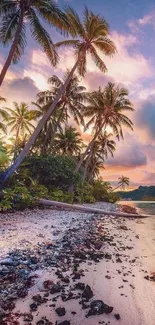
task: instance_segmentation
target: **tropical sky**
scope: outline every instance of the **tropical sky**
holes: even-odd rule
[[[108,180],[115,184],[119,176],[123,174],[131,179],[131,189],[141,185],[155,185],[155,77],[155,0],[60,0],[57,1],[61,8],[67,5],[73,6],[82,18],[84,4],[95,13],[103,15],[109,23],[111,32],[111,36],[117,47],[117,54],[112,58],[105,58],[105,62],[107,66],[108,71],[105,75],[99,71],[89,58],[87,62],[87,73],[85,79],[80,78],[81,82],[90,90],[98,89],[99,86],[103,87],[109,80],[118,85],[123,85],[128,88],[130,94],[130,98],[133,103],[136,111],[130,115],[134,123],[134,132],[125,130],[124,135],[124,139],[117,144],[117,149],[114,158],[109,158],[106,164],[106,169],[100,172],[104,180]],[[18,64],[10,68],[8,72],[4,83],[1,89],[0,95],[7,98],[7,104],[11,105],[13,101],[24,101],[28,103],[31,109],[31,101],[35,99],[38,91],[48,89],[47,80],[51,75],[56,74],[62,77],[67,68],[70,69],[74,63],[74,57],[72,51],[66,48],[60,51],[60,64],[55,69],[51,66],[42,50],[31,38],[28,30],[27,32],[27,45],[25,53]],[[0,70],[7,55],[9,49],[0,47]],[[48,29],[55,43],[63,38],[53,29]],[[86,133],[82,135],[86,143],[90,139],[90,135]]]

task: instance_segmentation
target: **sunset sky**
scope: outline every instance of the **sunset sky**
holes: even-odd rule
[[[111,36],[116,45],[118,53],[112,58],[105,58],[105,62],[108,70],[106,74],[101,73],[92,62],[89,57],[87,63],[87,73],[85,79],[80,78],[81,82],[86,86],[88,90],[96,89],[100,86],[104,86],[108,81],[112,81],[116,83],[127,87],[130,93],[130,99],[133,103],[136,111],[130,115],[134,123],[134,132],[125,130],[124,135],[124,139],[117,144],[117,150],[115,154],[115,158],[110,158],[107,162],[106,170],[101,171],[104,180],[109,180],[115,183],[119,176],[123,174],[131,179],[131,187],[136,187],[140,185],[155,185],[155,82],[155,0],[69,0],[59,0],[58,3],[62,9],[66,5],[70,5],[74,7],[82,17],[84,4],[95,13],[103,15],[110,25]],[[10,68],[0,92],[1,96],[6,97],[8,101],[7,105],[11,105],[12,101],[23,101],[28,102],[31,108],[31,101],[35,100],[37,92],[47,89],[47,80],[51,75],[56,74],[62,77],[67,68],[72,68],[74,61],[74,57],[71,51],[67,49],[60,50],[60,64],[55,68],[52,67],[41,49],[32,39],[28,30],[27,35],[27,45],[25,53],[18,64]],[[4,62],[9,49],[0,47],[0,70]],[[55,30],[47,28],[54,42],[63,38]],[[85,134],[85,137],[88,141],[89,136]]]

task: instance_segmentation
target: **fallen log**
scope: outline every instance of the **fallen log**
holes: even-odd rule
[[[56,208],[61,208],[74,211],[79,211],[87,213],[101,214],[106,215],[116,216],[120,217],[137,218],[145,218],[150,216],[148,215],[141,215],[137,213],[138,214],[132,214],[120,212],[109,211],[105,211],[101,209],[97,208],[89,207],[81,205],[75,204],[71,204],[60,202],[43,199],[41,199],[37,202],[40,204],[46,206],[52,206]]]

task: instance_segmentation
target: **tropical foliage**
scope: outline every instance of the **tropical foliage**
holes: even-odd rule
[[[0,42],[5,46],[10,44],[10,50],[7,58],[0,75],[0,87],[8,69],[10,65],[18,62],[24,52],[26,45],[26,25],[29,25],[31,34],[35,40],[43,49],[49,60],[52,65],[56,65],[58,62],[58,55],[56,51],[52,40],[49,34],[42,24],[42,20],[43,20],[50,25],[54,26],[62,32],[68,30],[69,24],[66,16],[58,7],[54,0],[38,0],[34,1],[24,0],[0,0],[0,19],[1,23],[0,28]]]
[[[104,73],[107,69],[104,60],[105,56],[113,56],[117,50],[110,36],[110,30],[107,22],[101,15],[97,15],[85,8],[82,20],[72,7],[67,7],[63,13],[54,0],[37,0],[33,1],[25,0],[0,0],[0,45],[10,45],[10,50],[0,76],[0,86],[10,65],[18,62],[25,50],[27,26],[30,30],[32,36],[43,49],[51,64],[55,66],[59,59],[57,50],[62,47],[72,48],[75,62],[71,70],[66,72],[62,79],[56,75],[51,76],[48,81],[49,88],[37,94],[36,101],[31,104],[14,102],[11,106],[2,107],[6,100],[1,93],[0,100],[0,129],[1,133],[0,144],[1,183],[9,186],[2,191],[2,209],[19,207],[20,203],[24,205],[33,206],[33,194],[37,198],[41,196],[68,202],[92,202],[96,200],[115,201],[117,197],[109,183],[104,182],[100,177],[101,169],[104,175],[105,163],[109,157],[113,157],[116,149],[116,141],[123,139],[124,127],[133,130],[133,124],[129,114],[134,110],[133,106],[128,97],[128,91],[124,87],[120,87],[110,82],[103,88],[96,90],[88,91],[83,85],[81,78],[85,77],[87,69],[87,59],[89,55],[99,70]],[[43,26],[44,22],[57,28],[67,39],[54,44],[49,33]],[[128,178],[121,177],[118,186],[122,187],[129,184]],[[83,136],[86,132],[89,141],[85,141]]]

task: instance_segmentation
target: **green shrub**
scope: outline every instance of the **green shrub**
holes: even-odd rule
[[[33,196],[38,199],[41,198],[48,198],[48,189],[43,185],[41,185],[37,182],[39,181],[33,181],[32,179],[32,182],[29,188],[29,190],[32,196]]]
[[[54,200],[55,201],[70,203],[73,203],[74,198],[74,194],[73,193],[69,193],[65,192],[60,189],[56,189],[56,190],[50,192],[50,199]]]
[[[80,183],[77,187],[76,189],[75,198],[78,203],[94,203],[95,201],[95,199],[93,195],[93,186],[86,182],[82,183]]]
[[[75,173],[74,171],[75,167],[75,163],[74,159],[70,157],[60,156],[52,156],[48,155],[50,156],[33,156],[27,157],[27,158],[24,162],[23,168],[21,165],[19,172],[19,176],[25,173],[23,173],[23,169],[26,169],[28,177],[37,180],[39,184],[41,184],[50,189],[60,188],[67,191],[70,185],[72,185],[77,186],[77,185],[81,179],[81,177],[80,173]]]
[[[2,199],[0,203],[0,207],[1,211],[12,210],[22,210],[26,208],[31,208],[35,206],[36,202],[36,198],[33,197],[28,189],[24,186],[20,185],[21,186],[16,186],[13,188],[12,189],[8,188],[2,191]]]
[[[96,201],[101,201],[113,203],[119,200],[119,196],[116,193],[112,192],[111,191],[112,188],[109,182],[105,182],[100,179],[93,181],[93,196],[95,197]]]

